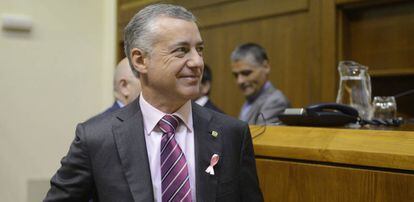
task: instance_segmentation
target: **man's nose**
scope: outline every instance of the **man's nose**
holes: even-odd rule
[[[188,66],[191,67],[203,67],[204,65],[203,57],[195,50],[192,50],[190,54],[189,59],[187,63]]]
[[[242,74],[238,74],[236,78],[237,84],[239,84],[239,85],[244,83],[245,82],[245,78]]]

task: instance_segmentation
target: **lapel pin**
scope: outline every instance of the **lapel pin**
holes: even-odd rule
[[[210,164],[205,171],[207,173],[211,175],[215,175],[214,170],[214,166],[218,163],[219,159],[219,155],[217,154],[215,154],[211,157]]]
[[[211,135],[215,138],[217,138],[218,134],[218,132],[213,130],[212,132],[211,130]]]

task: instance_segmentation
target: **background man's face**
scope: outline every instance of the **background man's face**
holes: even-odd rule
[[[267,80],[267,75],[269,70],[269,66],[258,65],[253,63],[246,59],[246,60],[242,59],[232,63],[232,72],[236,80],[237,84],[243,93],[246,98],[250,98],[260,92],[262,87]]]
[[[131,74],[128,82],[128,86],[127,87],[130,94],[127,101],[127,104],[131,103],[134,100],[138,97],[141,91],[141,85],[139,79],[135,77],[136,76]]]
[[[147,68],[148,86],[153,92],[156,92],[175,100],[187,100],[196,97],[199,93],[199,87],[204,66],[202,55],[203,47],[203,43],[197,25],[193,22],[167,17],[160,17],[154,21],[155,26],[154,33],[156,41],[151,52],[146,59]]]

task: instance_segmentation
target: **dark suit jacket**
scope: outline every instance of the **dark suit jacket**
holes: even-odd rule
[[[210,99],[205,103],[204,107],[206,107],[213,110],[217,112],[223,113],[225,113],[221,110],[215,105],[210,101]]]
[[[51,187],[44,201],[88,201],[92,194],[93,201],[106,201],[110,202],[119,201],[142,201],[147,202],[154,201],[153,190],[144,134],[142,115],[137,98],[133,103],[111,114],[101,114],[77,126],[76,135],[68,153],[61,161],[61,166],[51,180]],[[194,103],[192,104],[195,140],[196,184],[196,197],[198,202],[211,201],[264,201],[259,186],[251,137],[247,124],[222,114],[205,109]],[[209,175],[205,171],[209,164],[211,158],[214,153],[219,154],[220,159],[215,168],[215,175]],[[215,138],[210,134],[213,130],[220,134]]]

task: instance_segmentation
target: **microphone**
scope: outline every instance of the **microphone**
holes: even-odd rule
[[[414,89],[411,89],[397,94],[393,96],[396,98],[395,99],[405,96],[409,95],[414,93]],[[411,118],[405,121],[407,123],[414,123],[414,118]]]
[[[258,121],[259,116],[260,117],[263,119],[264,123],[264,125],[259,126],[255,131],[251,131],[252,135],[252,139],[254,139],[262,135],[266,131],[267,121],[262,112],[261,112],[255,117],[254,122],[256,125]],[[257,134],[254,133],[258,132],[257,133]]]
[[[403,93],[399,93],[395,95],[394,94],[394,98],[397,98],[412,94],[413,92],[414,94],[414,89],[410,89],[410,90],[402,92]]]

